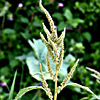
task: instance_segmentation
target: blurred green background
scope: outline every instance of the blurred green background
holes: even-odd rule
[[[28,42],[29,39],[33,40],[33,38],[37,40],[41,38],[40,37],[39,33],[42,32],[45,36],[45,34],[42,27],[42,22],[44,22],[47,27],[50,28],[47,20],[44,14],[40,9],[38,4],[40,0],[7,0],[9,1],[4,0],[0,0],[0,100],[7,100],[13,79],[15,71],[17,70],[17,76],[15,84],[14,97],[15,97],[19,90],[28,86],[33,85],[39,85],[40,82],[30,76],[28,67],[26,63],[26,57],[32,55],[29,53],[35,52],[31,47]],[[69,57],[68,60],[69,65],[67,69],[64,69],[68,71],[69,71],[72,66],[73,66],[76,59],[80,58],[80,61],[71,81],[76,82],[85,86],[89,87],[95,94],[100,95],[100,84],[96,82],[95,78],[94,78],[90,76],[91,72],[87,71],[86,68],[87,66],[94,69],[99,71],[100,73],[100,36],[99,38],[100,30],[100,0],[47,0],[43,0],[43,4],[46,9],[50,12],[51,16],[52,16],[58,31],[58,37],[61,33],[61,30],[62,32],[65,26],[66,28],[66,35],[64,43],[65,45],[65,54],[64,58]],[[66,87],[58,96],[58,100],[94,100],[92,95],[84,90],[81,89],[76,87]],[[21,98],[21,100],[49,100],[45,93],[41,90],[33,90]],[[52,81],[48,81],[49,85],[52,90],[54,90],[54,84]],[[16,59],[19,56],[23,57],[20,60]],[[65,4],[61,7],[58,3],[62,3]],[[2,83],[6,83],[6,86],[2,86],[1,82]],[[35,47],[38,49],[39,47],[40,46]],[[75,60],[72,59],[73,57]],[[57,84],[60,84],[60,80],[59,83]]]

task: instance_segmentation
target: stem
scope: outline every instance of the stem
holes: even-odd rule
[[[57,90],[56,92],[57,88],[57,82],[58,70],[56,70],[55,82],[55,91],[54,96],[54,100],[57,100]]]
[[[21,89],[23,81],[24,71],[24,60],[22,63],[22,71],[21,76],[20,87],[19,89]]]

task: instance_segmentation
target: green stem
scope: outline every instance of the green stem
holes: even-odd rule
[[[54,96],[54,100],[57,100],[57,81],[58,71],[56,70],[55,82],[55,91]]]
[[[21,89],[23,81],[24,71],[24,60],[22,63],[22,69],[21,78],[20,85],[20,89]]]

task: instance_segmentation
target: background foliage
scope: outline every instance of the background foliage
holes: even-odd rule
[[[32,85],[39,85],[40,82],[30,76],[28,68],[26,62],[27,57],[31,56],[36,57],[36,52],[39,56],[39,49],[41,53],[43,53],[39,46],[35,46],[32,52],[32,49],[28,42],[28,40],[37,39],[35,40],[40,39],[39,33],[41,32],[44,33],[42,27],[42,22],[44,22],[49,29],[49,26],[46,17],[40,9],[38,5],[39,0],[26,0],[28,1],[23,0],[17,1],[19,0],[10,0],[6,1],[4,0],[0,0],[0,83],[6,83],[6,86],[0,86],[0,100],[7,100],[9,94],[15,71],[17,70],[17,76],[15,84],[14,97],[22,87],[23,88]],[[60,1],[61,0],[43,0],[43,4],[48,11],[49,11],[52,16],[56,26],[58,30],[58,34],[59,36],[64,27],[66,27],[65,50],[65,55],[64,59],[68,58],[67,61],[66,66],[69,65],[67,69],[66,68],[66,72],[73,66],[75,59],[79,58],[80,60],[79,64],[77,68],[71,81],[73,81],[89,87],[95,94],[100,95],[100,84],[98,84],[94,78],[90,76],[90,72],[86,70],[86,66],[90,67],[99,71],[100,66],[99,61],[100,63],[100,45],[99,36],[100,30],[99,26],[100,20],[100,0],[76,0],[78,1],[72,0],[68,1],[64,0]],[[67,97],[71,100],[84,100],[88,99],[91,100],[93,99],[90,93],[75,87],[68,87],[63,90],[58,96],[59,100],[66,100]],[[42,90],[35,90],[28,93],[20,100],[34,100],[38,99],[43,100],[48,99],[48,98]],[[49,80],[48,82],[53,91],[54,86],[52,82]],[[64,5],[63,7],[59,7],[58,5],[61,1]],[[21,8],[18,3],[22,3],[23,5]],[[60,75],[61,79],[62,75]]]

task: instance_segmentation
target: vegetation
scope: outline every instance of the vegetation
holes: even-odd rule
[[[43,0],[43,4],[48,10],[52,16],[55,22],[56,27],[51,25],[53,22],[47,17],[49,21],[52,34],[50,37],[49,31],[46,29],[46,25],[49,30],[49,27],[46,18],[40,9],[40,8],[45,12],[42,8],[42,5],[38,6],[38,0],[32,1],[28,0],[25,2],[19,3],[18,0],[16,5],[15,2],[8,2],[4,0],[0,0],[0,18],[1,22],[0,27],[0,93],[0,99],[5,100],[9,97],[9,100],[13,98],[17,95],[17,97],[23,96],[20,100],[25,100],[48,99],[48,98],[43,91],[44,90],[49,97],[50,99],[53,93],[50,93],[55,91],[54,95],[55,100],[58,93],[59,88],[63,87],[65,82],[66,78],[71,79],[67,76],[72,76],[75,67],[74,62],[76,58],[80,59],[79,63],[72,79],[69,83],[66,84],[67,86],[58,96],[58,100],[69,98],[71,100],[83,100],[87,99],[92,100],[98,98],[100,95],[99,87],[100,89],[99,78],[99,72],[94,70],[99,70],[100,52],[99,32],[99,26],[97,22],[99,22],[100,12],[100,4],[99,0],[85,1],[86,0],[80,1],[67,1],[63,0],[61,4],[59,1],[53,0]],[[40,90],[33,91],[24,95],[27,91],[39,88],[44,89]],[[47,35],[47,39],[44,38],[42,34],[40,35],[38,34],[41,32],[43,33],[45,31]],[[88,69],[96,74],[92,74],[95,78],[92,77],[87,69]],[[55,64],[60,66],[55,70],[55,65],[52,60],[57,63]],[[66,29],[66,36],[65,33],[65,29],[60,36],[60,33],[64,27]],[[51,56],[52,52],[50,50],[54,50],[55,57]],[[43,24],[44,31],[43,31],[41,23],[43,22],[46,24]],[[63,49],[63,38],[65,47],[64,52]],[[54,34],[56,29],[58,30],[58,34]],[[55,88],[51,79],[52,78],[55,83]],[[63,61],[63,65],[62,62],[63,54],[65,55]],[[61,46],[59,49],[62,52],[58,52],[58,47]],[[20,95],[17,94],[20,89],[21,91]],[[43,77],[43,76],[47,80],[47,84]],[[32,43],[30,39],[34,38]],[[58,55],[60,53],[60,57],[57,59]],[[82,90],[78,87],[88,90]],[[59,40],[57,45],[56,39]],[[29,45],[30,44],[33,50],[33,52]],[[60,85],[62,82],[61,87],[56,87]],[[70,85],[74,85],[75,87],[68,86]],[[44,43],[40,40],[40,36]],[[66,95],[65,92],[71,94]],[[93,97],[93,93],[97,94]],[[39,63],[40,65],[40,73],[39,70]],[[86,66],[91,67],[86,69]],[[94,79],[97,78],[97,83]],[[43,83],[43,87],[37,85],[42,85]],[[48,42],[44,41],[48,39]],[[51,57],[48,57],[50,53]],[[55,61],[55,60],[59,60],[59,62]],[[29,71],[32,76],[29,75]],[[49,85],[50,89],[47,87]],[[53,91],[48,91],[51,89]],[[17,70],[17,73],[14,71]],[[88,93],[87,91],[92,92]],[[50,43],[49,45],[48,47],[48,43]],[[51,68],[49,64],[51,64]],[[34,77],[35,79],[31,78]],[[71,69],[71,71],[68,70]],[[46,56],[47,53],[47,58]],[[61,66],[62,63],[62,68]],[[42,71],[43,68],[43,73]],[[15,72],[15,77],[14,75]],[[58,75],[57,74],[58,71]],[[58,80],[57,77],[58,76]]]

